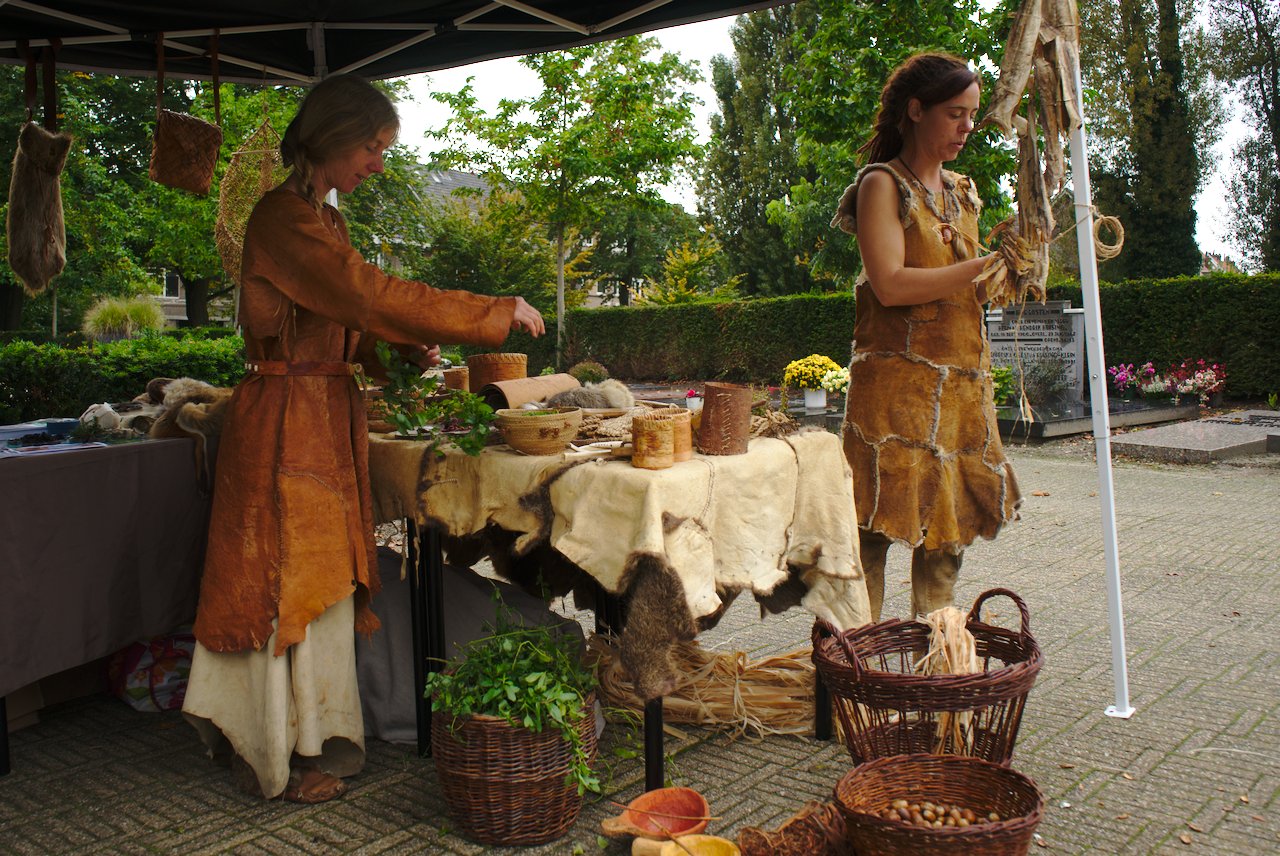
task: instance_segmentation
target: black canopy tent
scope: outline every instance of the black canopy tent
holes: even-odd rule
[[[584,3],[567,0],[283,0],[214,0],[202,3],[176,3],[171,0],[0,0],[0,64],[25,64],[27,48],[38,50],[55,43],[57,68],[148,77],[156,72],[156,38],[163,36],[166,76],[188,79],[211,79],[211,45],[216,31],[218,71],[221,81],[296,85],[313,83],[330,74],[353,72],[376,80],[442,69],[495,58],[555,50],[782,4],[781,0],[743,3],[732,0],[612,0]]]

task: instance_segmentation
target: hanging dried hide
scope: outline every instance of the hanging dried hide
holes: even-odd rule
[[[1038,52],[1034,62],[1034,80],[1039,100],[1039,115],[1044,128],[1044,165],[1043,182],[1050,196],[1061,188],[1065,174],[1065,161],[1062,139],[1063,130],[1062,121],[1061,89],[1057,80],[1054,66]]]
[[[1041,27],[1041,0],[1026,0],[1016,14],[1000,69],[1000,73],[983,122],[996,124],[1008,138],[1013,136],[1014,124],[1013,119],[1026,88],[1032,69],[1032,59]]]
[[[71,135],[51,132],[29,121],[21,130],[12,171],[7,222],[8,262],[29,295],[35,296],[43,292],[64,267],[66,242],[64,217],[59,181],[72,140]]]
[[[1082,125],[1079,94],[1076,84],[1076,71],[1079,66],[1079,23],[1077,6],[1075,0],[1043,0],[1043,23],[1041,29],[1040,40],[1045,58],[1054,66],[1058,85],[1061,90],[1060,103],[1063,113],[1059,123],[1064,133],[1069,133]]]
[[[993,306],[1001,307],[1031,299],[1042,303],[1045,298],[1049,256],[1048,247],[1055,225],[1044,176],[1041,170],[1037,139],[1037,129],[1033,114],[1030,122],[1019,116],[1012,117],[1019,134],[1019,169],[1017,193],[1017,214],[996,226],[988,236],[988,242],[999,242],[992,260],[974,281],[985,286],[988,299]]]

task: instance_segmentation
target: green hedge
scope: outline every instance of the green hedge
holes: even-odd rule
[[[854,321],[854,296],[847,292],[695,304],[571,310],[566,318],[565,368],[583,359],[597,360],[618,377],[634,380],[730,380],[777,384],[788,361],[816,352],[842,363],[847,362]],[[1280,275],[1217,275],[1101,285],[1100,293],[1107,364],[1154,362],[1160,369],[1188,358],[1222,362],[1228,373],[1227,396],[1258,398],[1280,390]],[[154,377],[190,376],[219,385],[233,385],[243,374],[242,341],[224,330],[184,332],[102,345],[62,348],[19,340],[0,345],[0,424],[50,416],[78,415],[89,403],[132,399]],[[513,333],[503,350],[528,353],[530,375],[554,363],[554,331],[539,339]],[[1069,285],[1051,288],[1050,297],[1081,305],[1081,288]]]
[[[68,348],[19,340],[0,346],[0,425],[54,416],[77,416],[91,403],[128,401],[143,391],[151,378],[189,376],[215,385],[232,386],[243,376],[243,344],[239,337],[229,336],[213,339],[194,337],[176,338],[158,335],[106,344]]]
[[[853,324],[853,294],[808,294],[762,299],[655,306],[611,307],[570,310],[566,315],[565,345],[562,369],[587,358],[603,363],[613,376],[635,380],[729,380],[779,384],[784,366],[792,360],[813,353],[825,354],[841,364],[848,362]],[[502,350],[528,353],[530,375],[554,363],[555,340],[553,319],[549,319],[547,336],[537,339],[514,333]],[[466,348],[464,352],[471,355],[480,349]]]
[[[1258,398],[1280,390],[1280,274],[1250,275],[1217,274],[1208,276],[1103,283],[1099,288],[1106,364],[1153,362],[1159,370],[1188,358],[1223,363],[1227,373],[1227,397]],[[1049,299],[1069,299],[1075,307],[1083,306],[1080,285],[1051,288]]]

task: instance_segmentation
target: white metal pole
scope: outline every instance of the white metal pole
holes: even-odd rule
[[[1102,334],[1099,290],[1093,231],[1093,217],[1085,129],[1082,125],[1071,131],[1070,140],[1078,252],[1086,334],[1086,353],[1101,505],[1115,702],[1104,711],[1109,716],[1127,719],[1135,712],[1129,697],[1124,622],[1118,556],[1110,446],[1110,433],[1105,361]],[[1077,93],[1083,92],[1079,65],[1073,69]]]

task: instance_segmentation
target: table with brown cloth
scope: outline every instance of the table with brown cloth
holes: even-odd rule
[[[157,440],[36,455],[0,457],[0,580],[5,594],[0,600],[0,698],[40,679],[112,653],[138,639],[168,632],[194,617],[208,516],[208,500],[199,494],[192,440]],[[7,761],[7,730],[2,752]]]

